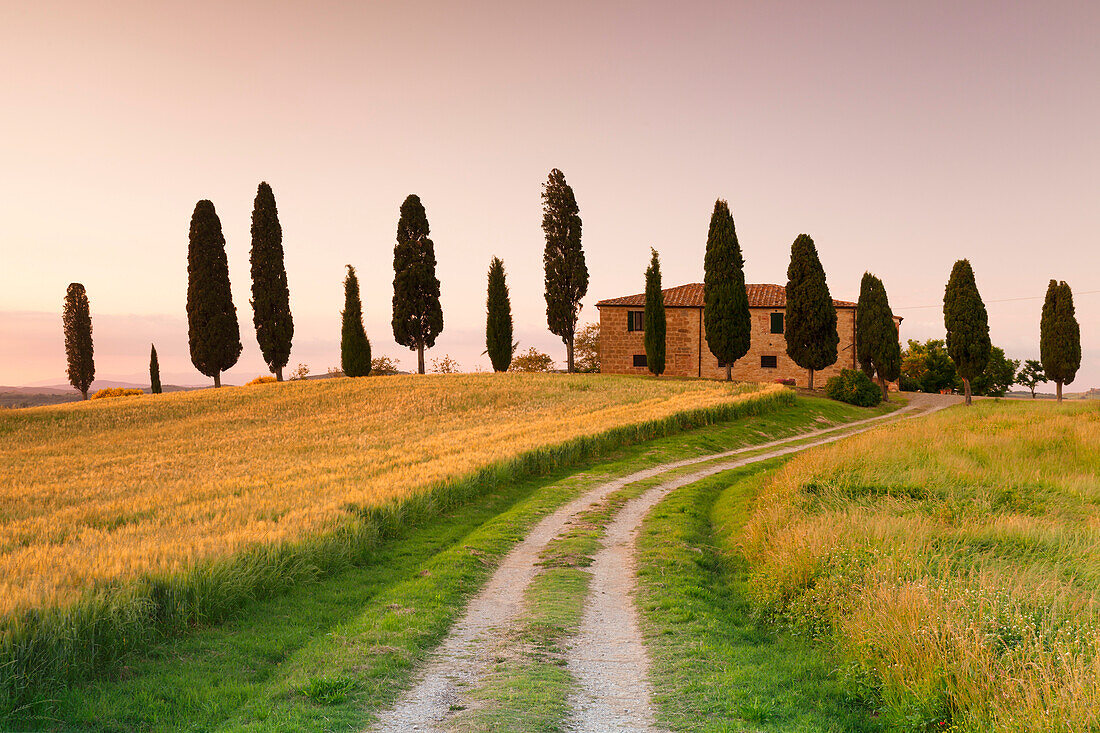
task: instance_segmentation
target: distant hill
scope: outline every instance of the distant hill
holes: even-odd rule
[[[49,385],[47,386],[0,386],[0,408],[22,408],[81,401],[81,394],[69,385]],[[89,391],[89,395],[103,388],[116,387],[149,390],[146,385],[106,380],[96,380]],[[163,392],[169,392],[196,389],[198,387],[174,385],[163,385]]]

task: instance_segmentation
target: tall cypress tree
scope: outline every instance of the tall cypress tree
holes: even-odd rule
[[[966,405],[972,404],[971,380],[983,373],[989,360],[992,346],[990,338],[987,312],[976,285],[973,269],[968,260],[962,259],[955,262],[945,290],[943,310],[948,354],[955,364],[958,374],[963,381]]]
[[[1050,280],[1042,312],[1040,330],[1040,359],[1047,380],[1056,382],[1057,400],[1061,402],[1063,385],[1072,383],[1080,366],[1081,358],[1080,327],[1076,318],[1071,289],[1067,283]]]
[[[289,359],[294,329],[289,304],[289,295],[282,242],[282,232],[272,188],[265,182],[260,182],[255,199],[251,227],[252,245],[250,257],[252,284],[252,303],[257,338],[264,360],[279,382],[284,380],[282,372]]]
[[[352,377],[369,376],[372,366],[370,345],[362,320],[362,309],[358,279],[354,268],[349,264],[347,268],[347,275],[344,282],[345,290],[345,304],[342,314],[341,355],[341,367],[345,376]]]
[[[542,225],[545,236],[544,263],[548,329],[563,340],[567,350],[567,372],[574,372],[574,340],[581,300],[587,292],[589,277],[581,242],[582,224],[576,199],[562,172],[555,168],[550,172],[542,193],[543,213]]]
[[[84,400],[88,400],[88,391],[94,379],[95,372],[93,354],[92,329],[90,314],[90,306],[84,286],[80,283],[71,283],[67,289],[63,310],[63,318],[67,364],[67,373],[70,384],[80,392]]]
[[[809,371],[808,386],[813,389],[814,371],[826,368],[837,361],[839,340],[836,310],[827,285],[825,274],[812,238],[801,233],[792,244],[786,291],[785,335],[787,352],[794,362]]]
[[[901,353],[898,332],[885,289],[880,279],[866,271],[862,279],[856,314],[856,355],[862,369],[870,377],[878,376],[884,399],[888,397],[886,383],[900,377]]]
[[[732,364],[749,351],[751,324],[743,267],[744,261],[735,230],[734,221],[725,200],[717,199],[710,221],[704,266],[704,327],[708,348],[726,368],[726,380],[732,380]]]
[[[155,345],[151,345],[150,364],[150,392],[153,394],[162,394],[162,388],[160,378],[159,362],[155,348]]]
[[[188,280],[187,303],[189,344],[191,360],[200,373],[213,378],[215,387],[221,387],[220,373],[236,364],[242,350],[236,310],[233,304],[222,227],[213,204],[208,200],[201,200],[196,205],[191,219],[188,255]]]
[[[433,346],[437,337],[443,329],[443,315],[440,303],[440,284],[436,276],[436,260],[433,241],[429,238],[430,229],[425,210],[418,196],[414,194],[407,197],[401,206],[394,255],[393,333],[396,342],[418,352],[418,373],[425,374],[424,350]]]
[[[656,250],[651,247],[651,261],[646,271],[646,280],[644,314],[644,342],[649,372],[659,377],[665,371],[666,341],[666,317],[663,296],[659,258]]]
[[[488,273],[486,339],[487,353],[496,372],[504,372],[509,368],[513,355],[513,321],[511,311],[510,300],[503,263],[499,258],[493,256]]]

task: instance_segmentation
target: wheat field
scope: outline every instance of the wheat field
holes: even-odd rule
[[[580,436],[773,393],[777,385],[757,390],[711,382],[644,379],[591,375],[504,374],[440,375],[303,381],[131,397],[0,413],[0,614],[68,603],[89,587],[113,584],[151,572],[170,574],[205,559],[222,557],[256,545],[292,541],[328,529],[353,507],[378,506],[487,465]]]
[[[741,545],[752,566],[755,602],[761,611],[835,643],[847,662],[846,673],[855,690],[870,689],[882,707],[884,720],[897,729],[1007,732],[1100,730],[1100,403],[1066,405],[980,401],[971,408],[954,408],[929,418],[880,429],[794,458],[766,484]]]

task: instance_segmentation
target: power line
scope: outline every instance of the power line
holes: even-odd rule
[[[1010,298],[999,299],[984,301],[987,303],[995,303],[1021,301],[1036,300],[1044,300],[1045,296],[1033,296]],[[892,310],[909,310],[935,308],[943,308],[942,303],[933,305],[911,306],[895,308]],[[1100,290],[1093,290],[1091,291],[1082,291],[1073,293],[1074,297],[1085,295],[1100,293]]]

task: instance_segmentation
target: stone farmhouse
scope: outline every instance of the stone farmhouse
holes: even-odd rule
[[[808,371],[795,364],[786,353],[784,326],[786,299],[785,287],[773,284],[748,284],[747,289],[751,322],[750,350],[733,364],[732,375],[735,380],[760,382],[792,378],[799,387],[808,386]],[[666,375],[713,378],[725,378],[725,368],[707,348],[703,319],[704,289],[703,283],[692,283],[663,290],[666,313]],[[599,301],[596,305],[600,313],[600,349],[601,373],[648,374],[644,343],[644,293]],[[827,379],[844,369],[858,368],[855,352],[855,302],[835,300],[839,341],[837,363],[823,370],[815,371],[815,386],[822,387]],[[900,328],[901,317],[894,317]]]

